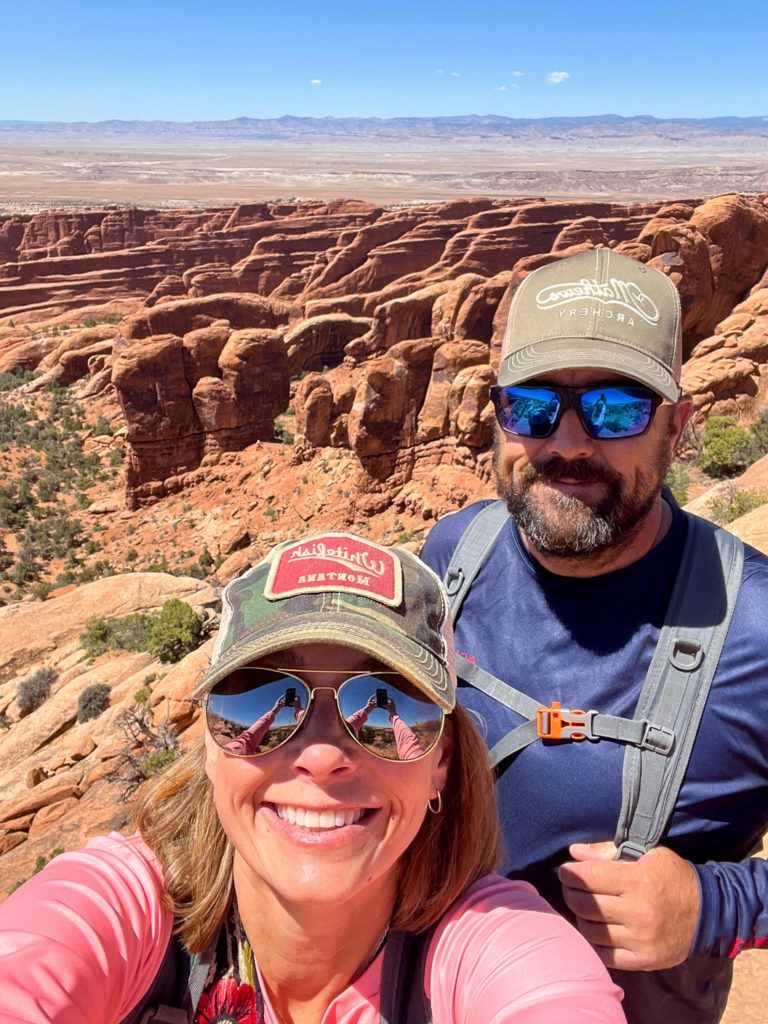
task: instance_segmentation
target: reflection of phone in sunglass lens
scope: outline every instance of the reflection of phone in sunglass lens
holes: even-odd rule
[[[296,690],[294,687],[286,688],[284,700],[285,706],[293,707],[296,697]]]
[[[377,707],[382,708],[386,708],[388,703],[388,692],[386,688],[376,688],[376,699]]]

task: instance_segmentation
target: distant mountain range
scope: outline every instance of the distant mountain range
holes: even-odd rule
[[[538,141],[546,139],[570,142],[651,138],[684,141],[729,136],[768,138],[768,117],[736,117],[660,119],[649,115],[630,117],[611,115],[533,119],[472,115],[445,117],[360,118],[314,118],[287,115],[276,119],[239,118],[223,121],[176,122],[166,121],[31,122],[27,121],[0,121],[0,136],[12,134],[59,136],[126,136],[276,140],[308,138],[392,140],[507,139]]]

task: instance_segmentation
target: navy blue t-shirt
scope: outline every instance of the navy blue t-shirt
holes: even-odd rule
[[[457,651],[545,706],[556,700],[566,707],[632,717],[655,647],[682,556],[688,516],[676,508],[671,527],[664,539],[644,557],[621,570],[590,578],[560,576],[545,570],[528,552],[512,519],[507,522],[464,602],[455,627]],[[747,547],[742,582],[731,625],[684,781],[663,843],[696,865],[702,891],[702,909],[692,955],[719,959],[768,935],[768,863],[758,860],[737,863],[754,851],[768,825],[768,558]],[[609,741],[554,742],[537,740],[509,762],[498,783],[499,808],[506,848],[505,873],[531,881],[556,908],[567,914],[555,869],[567,859],[570,842],[613,840],[621,804],[623,745]],[[487,502],[480,502],[442,519],[430,532],[421,556],[442,577],[464,528]],[[523,721],[518,715],[479,691],[462,685],[458,696],[463,705],[475,710],[489,747]],[[701,1012],[703,996],[699,993],[695,1006],[699,1021],[718,1018]]]

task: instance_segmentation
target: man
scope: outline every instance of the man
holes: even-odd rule
[[[669,278],[655,270],[604,248],[542,267],[524,280],[513,301],[493,395],[499,426],[496,442],[497,486],[511,514],[473,583],[455,624],[457,648],[469,660],[533,698],[542,707],[583,708],[632,719],[680,565],[689,518],[661,493],[665,474],[691,411],[691,398],[679,394],[681,355],[679,298]],[[580,928],[625,990],[625,1008],[630,1022],[706,1022],[720,1019],[730,984],[732,955],[745,946],[768,944],[768,863],[750,857],[768,824],[768,558],[748,547],[735,609],[680,792],[662,842],[635,862],[615,861],[614,837],[622,799],[623,743],[537,740],[500,766],[499,803],[507,847],[507,874],[526,877]],[[428,536],[421,557],[442,575],[465,528],[488,502],[477,503],[441,520]],[[481,691],[465,687],[459,697],[481,716],[490,748],[521,722],[520,717]]]

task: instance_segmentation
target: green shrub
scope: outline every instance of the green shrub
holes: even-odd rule
[[[86,622],[86,630],[80,637],[80,641],[90,658],[94,658],[109,649],[115,650],[148,651],[151,631],[157,616],[133,613],[125,617],[108,619],[98,616],[93,616]]]
[[[11,391],[35,379],[39,374],[27,369],[21,369],[14,371],[10,371],[0,374],[0,391]]]
[[[686,466],[676,459],[670,466],[665,477],[665,483],[673,495],[678,504],[682,506],[687,503],[687,490],[690,484],[690,477],[689,472]]]
[[[54,584],[50,582],[39,582],[32,590],[32,595],[35,600],[44,601],[50,594],[54,588]]]
[[[718,478],[732,477],[739,474],[768,451],[768,421],[763,417],[747,430],[737,425],[733,417],[727,416],[716,416],[710,418],[705,425],[702,452],[699,463],[701,469],[710,476]]]
[[[156,620],[155,616],[138,613],[133,613],[128,616],[118,619],[112,620],[112,641],[111,646],[119,650],[127,650],[136,652],[143,651],[150,651],[149,645],[154,625]]]
[[[768,453],[768,412],[764,412],[758,421],[751,425],[750,432],[753,436],[759,453],[758,457]]]
[[[101,616],[95,615],[87,619],[85,632],[80,635],[80,641],[90,658],[96,657],[108,649],[112,628],[107,619]]]
[[[77,720],[80,724],[98,717],[109,707],[111,689],[107,684],[101,683],[88,686],[78,695]]]
[[[737,475],[749,466],[752,446],[749,431],[737,426],[733,417],[713,417],[706,423],[699,468],[710,476],[719,478]]]
[[[134,693],[134,701],[139,704],[147,705],[150,699],[152,692],[150,685],[146,685]]]
[[[275,422],[274,427],[274,435],[276,439],[281,441],[286,444],[292,445],[294,441],[294,434],[289,430],[280,422]]]
[[[19,709],[22,715],[26,715],[41,706],[50,695],[51,687],[57,676],[56,670],[49,667],[39,668],[29,679],[20,683],[17,692],[17,701]]]
[[[112,427],[108,420],[102,415],[97,420],[94,426],[94,433],[98,435],[112,435],[114,432]]]
[[[167,748],[163,750],[146,756],[138,761],[137,769],[140,775],[143,779],[147,779],[161,770],[172,762],[178,755],[178,751],[174,748]]]
[[[710,499],[709,504],[710,512],[714,521],[722,525],[729,523],[768,502],[768,494],[758,489],[738,489],[729,484],[720,494]]]
[[[157,619],[152,626],[147,650],[163,662],[177,662],[197,648],[201,641],[202,619],[187,603],[177,599],[170,599],[163,606]]]
[[[10,721],[6,713],[2,712],[0,715],[0,730],[6,730],[10,728]]]

